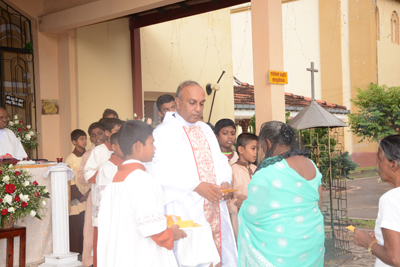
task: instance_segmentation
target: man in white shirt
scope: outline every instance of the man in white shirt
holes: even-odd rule
[[[160,182],[163,188],[164,201],[166,214],[180,216],[182,220],[191,220],[200,224],[209,223],[211,227],[213,240],[221,258],[221,263],[213,267],[232,267],[237,266],[237,253],[235,240],[225,200],[231,195],[225,195],[220,191],[231,187],[232,171],[227,159],[222,153],[214,133],[208,125],[199,121],[204,109],[205,95],[203,88],[197,83],[192,81],[188,81],[181,84],[178,88],[176,96],[177,112],[167,112],[162,124],[155,129],[154,134],[156,151],[152,163],[147,165],[148,172]],[[179,242],[175,242],[174,251],[179,259],[177,254]],[[197,265],[197,267],[209,266],[210,262]],[[178,261],[179,266],[184,266]]]
[[[0,156],[2,156],[8,154],[12,155],[12,157],[17,159],[20,160],[27,157],[27,155],[21,143],[12,131],[6,128],[8,123],[8,116],[6,110],[2,108],[0,108]]]

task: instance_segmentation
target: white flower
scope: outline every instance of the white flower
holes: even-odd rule
[[[11,165],[10,163],[8,167],[9,169],[13,167],[12,163]]]
[[[43,206],[45,206],[47,204],[45,200],[42,201]]]
[[[145,120],[145,118],[142,118],[141,121],[144,122]]]
[[[29,181],[25,181],[23,184],[24,187],[26,187],[30,184]]]
[[[4,181],[2,182],[8,183],[10,179],[11,178],[7,175],[5,175],[2,180]]]
[[[25,135],[25,139],[30,140],[31,139],[31,135],[27,134]]]
[[[48,191],[47,189],[43,189],[43,193],[45,194],[49,192]]]
[[[20,137],[16,138],[19,140],[17,141],[21,141],[21,138]]]
[[[8,124],[11,126],[13,126],[15,124],[11,121],[10,120]]]
[[[10,207],[9,209],[8,207],[8,212],[13,213],[15,212],[15,208],[14,207]]]
[[[16,119],[14,122],[15,125],[18,125],[19,123],[18,119],[17,121]]]
[[[29,133],[30,136],[33,136],[34,134],[33,130],[32,132],[31,130]]]
[[[137,116],[137,114],[135,112],[133,116],[135,119]]]
[[[29,169],[24,169],[23,171],[24,173],[28,173],[29,171]]]
[[[35,217],[36,213],[36,211],[32,210],[30,213],[30,215],[32,218]]]
[[[6,194],[3,200],[5,200],[3,201],[9,204],[11,204],[12,200],[13,199],[11,195],[7,194]]]
[[[15,114],[14,119],[17,120],[19,119],[17,114],[16,116]]]
[[[23,195],[22,192],[19,196],[21,200],[21,201],[28,202],[29,200],[29,195]]]
[[[26,125],[27,129],[31,129],[31,125],[27,125],[27,127]]]

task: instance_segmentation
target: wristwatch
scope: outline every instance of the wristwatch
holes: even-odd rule
[[[372,246],[375,242],[376,243],[378,242],[374,240],[375,241],[372,241],[368,247],[368,249],[367,249],[370,254],[372,254]]]

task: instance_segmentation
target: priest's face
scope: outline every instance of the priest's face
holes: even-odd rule
[[[193,84],[185,87],[182,89],[180,98],[176,98],[177,110],[178,114],[189,123],[195,123],[200,120],[200,119],[203,114],[204,105],[205,101],[205,94],[203,88],[198,85]]]
[[[0,129],[3,129],[7,127],[8,117],[7,113],[4,109],[0,108]]]

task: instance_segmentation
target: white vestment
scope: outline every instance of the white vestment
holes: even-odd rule
[[[175,267],[177,266],[173,251],[157,245],[150,236],[160,233],[167,229],[167,222],[164,215],[163,196],[161,185],[152,176],[139,169],[130,173],[123,182],[113,182],[107,186],[102,195],[101,205],[98,220],[99,230],[97,251],[98,253],[98,267],[126,267],[130,266],[134,267],[138,266],[143,267]],[[134,160],[127,160],[122,164],[137,163],[142,163]]]
[[[7,153],[11,155],[15,158],[19,160],[23,160],[22,159],[27,157],[27,155],[21,143],[16,137],[14,133],[10,130],[6,128],[2,129],[0,129],[0,156],[6,155]]]
[[[199,175],[191,144],[185,131],[183,126],[199,126],[207,140],[210,148],[216,176],[216,184],[220,185],[225,182],[231,183],[232,173],[227,157],[222,154],[216,138],[211,128],[206,124],[200,121],[194,124],[187,123],[178,113],[168,112],[165,117],[163,123],[156,128],[153,133],[156,150],[152,163],[146,165],[147,171],[161,183],[163,190],[165,209],[166,214],[180,216],[182,220],[192,220],[197,223],[201,224],[207,222],[204,210],[204,198],[197,193],[193,191],[200,183]],[[226,203],[225,201],[219,204],[221,221],[222,267],[233,267],[237,266],[237,249],[235,240]],[[175,242],[174,251],[176,253],[179,242]],[[202,264],[201,267],[210,265]]]

